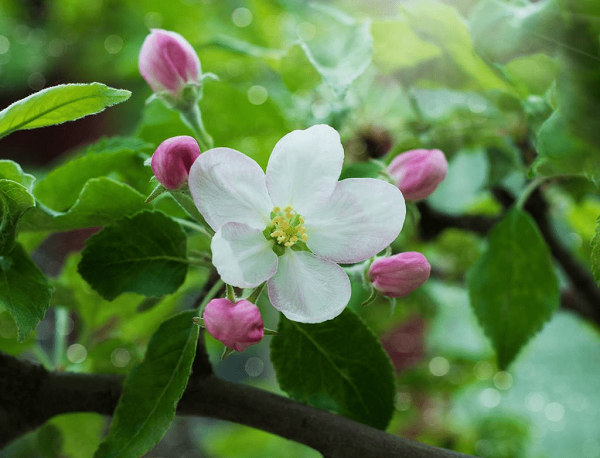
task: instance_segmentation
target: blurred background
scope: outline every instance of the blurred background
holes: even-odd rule
[[[0,141],[0,158],[18,161],[27,172],[42,176],[45,170],[104,136],[133,135],[155,146],[169,136],[191,134],[175,114],[157,101],[146,103],[152,92],[137,72],[137,57],[143,40],[153,27],[180,32],[198,51],[203,71],[217,74],[219,81],[207,81],[201,106],[205,124],[217,145],[239,149],[265,166],[274,143],[290,130],[326,122],[340,131],[348,157],[344,177],[369,175],[372,157],[387,162],[401,152],[417,147],[442,149],[450,162],[448,178],[427,201],[427,208],[452,215],[499,216],[504,209],[493,192],[499,188],[518,196],[532,166],[559,175],[558,161],[535,162],[540,127],[561,100],[572,100],[571,111],[581,113],[573,139],[586,142],[585,152],[596,151],[598,132],[591,123],[598,108],[598,13],[594,2],[469,0],[442,1],[346,0],[309,2],[291,0],[0,0],[0,109],[36,91],[58,84],[99,82],[132,91],[131,99],[98,115],[57,126],[17,132]],[[391,307],[383,302],[360,309],[367,292],[355,286],[351,304],[378,335],[391,358],[398,378],[395,415],[388,432],[486,458],[600,458],[600,342],[597,328],[577,314],[561,310],[525,348],[507,372],[497,370],[493,351],[470,307],[463,275],[484,250],[483,239],[474,232],[450,227],[431,236],[420,232],[417,207],[410,205],[406,226],[394,249],[424,252],[434,269],[426,285]],[[253,429],[207,419],[179,418],[148,457],[217,458],[319,457],[316,451]],[[580,262],[589,266],[590,242],[600,207],[597,190],[589,180],[578,177],[554,183],[548,191],[552,222],[562,241]],[[0,452],[0,457],[91,457],[108,420],[92,413],[59,417]],[[141,358],[147,337],[133,317],[116,340],[82,349],[75,334],[69,336],[72,366],[97,372],[126,372]],[[221,345],[207,336],[209,350],[218,376],[278,391],[266,342],[219,362]],[[73,233],[51,236],[36,253],[36,261],[49,273],[76,268],[73,261],[62,266],[67,251],[80,248],[88,233],[77,232],[81,244],[74,248]],[[187,301],[148,311],[156,316],[141,326],[149,329],[175,309],[189,307],[201,289],[189,278]],[[0,313],[0,350],[28,357],[27,349],[12,347],[14,326],[6,311]],[[50,310],[35,337],[50,349],[56,316]],[[277,313],[270,307],[261,307],[268,328],[276,328]],[[77,327],[78,316],[70,315],[69,333]],[[555,137],[545,147],[566,139]]]

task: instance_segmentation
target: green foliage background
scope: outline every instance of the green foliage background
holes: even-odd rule
[[[178,0],[168,3],[151,0],[59,0],[43,3],[0,0],[0,95],[6,106],[43,88],[57,84],[101,82],[105,85],[65,86],[61,97],[79,97],[70,91],[87,91],[100,99],[49,120],[47,124],[76,119],[132,97],[95,118],[106,139],[94,138],[57,158],[46,168],[35,166],[13,134],[0,141],[0,155],[17,161],[0,160],[1,225],[0,230],[0,350],[72,371],[129,374],[150,348],[155,331],[173,326],[175,313],[190,309],[208,281],[209,270],[182,262],[208,250],[208,238],[179,223],[193,219],[168,195],[147,206],[143,201],[152,189],[151,172],[142,164],[160,142],[172,136],[192,134],[175,113],[156,100],[145,103],[152,93],[137,72],[137,55],[149,28],[161,27],[182,34],[198,50],[203,71],[217,74],[219,81],[206,81],[201,107],[205,124],[217,144],[243,151],[264,167],[275,142],[291,130],[325,122],[340,130],[347,155],[343,177],[375,176],[370,157],[388,163],[398,154],[411,148],[438,148],[445,152],[450,164],[448,177],[426,203],[431,209],[455,216],[486,216],[500,221],[488,237],[452,227],[429,239],[419,234],[420,210],[410,203],[404,230],[392,246],[395,251],[422,251],[431,262],[434,273],[426,285],[392,307],[382,299],[366,308],[359,307],[369,294],[357,279],[343,327],[369,333],[362,321],[378,336],[395,366],[396,390],[392,392],[389,362],[376,363],[384,375],[373,386],[388,402],[376,419],[351,408],[352,400],[334,377],[313,380],[304,387],[294,386],[293,352],[273,338],[274,369],[269,360],[269,340],[220,362],[221,344],[205,336],[210,355],[219,376],[275,390],[383,428],[395,401],[388,432],[487,458],[600,457],[600,394],[597,388],[600,348],[597,325],[558,307],[560,294],[574,287],[554,260],[530,217],[517,208],[506,212],[496,190],[501,189],[518,199],[532,179],[546,179],[541,188],[548,205],[549,225],[572,257],[598,278],[600,255],[598,180],[600,176],[600,8],[594,1],[542,0],[355,1],[343,0],[313,4],[295,0]],[[232,457],[319,456],[315,451],[248,428],[211,421],[178,419],[151,454]],[[41,456],[92,457],[108,424],[94,413],[60,416],[1,452],[8,457]],[[116,286],[102,270],[115,238],[150,227],[143,250],[164,237],[177,241],[159,264],[170,276],[163,286],[150,277],[117,274],[125,284]],[[70,253],[46,279],[33,261],[48,275],[52,268],[47,239],[54,232],[108,226],[92,238],[83,253]],[[40,126],[4,113],[0,118],[0,138],[20,122],[23,128]],[[268,328],[277,329],[278,316],[263,296],[259,304]],[[185,337],[171,363],[188,365],[193,354]],[[343,359],[344,340],[325,339],[335,357]],[[55,338],[54,328],[67,315],[68,336]],[[169,415],[180,391],[176,385],[163,410]],[[33,304],[5,292],[29,290]],[[359,363],[366,354],[346,343]],[[343,321],[322,325],[331,333]],[[297,349],[303,337],[285,343]],[[281,329],[299,329],[282,320]],[[369,391],[361,374],[361,394]],[[59,127],[40,129],[42,137]],[[144,450],[156,442],[148,438]]]

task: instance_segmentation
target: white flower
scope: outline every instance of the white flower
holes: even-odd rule
[[[308,129],[295,131],[284,136],[276,145],[270,157],[265,174],[255,161],[237,151],[227,148],[217,148],[204,152],[194,163],[189,174],[189,187],[195,203],[207,222],[216,232],[211,244],[214,264],[224,282],[242,288],[255,287],[266,281],[271,304],[291,320],[309,323],[316,323],[334,318],[342,312],[350,298],[350,281],[343,269],[335,263],[355,263],[369,258],[389,245],[399,234],[405,218],[405,206],[402,194],[395,186],[377,179],[359,178],[338,181],[341,172],[344,154],[339,134],[328,125],[317,125]]]

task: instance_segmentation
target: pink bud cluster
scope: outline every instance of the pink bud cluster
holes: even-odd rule
[[[376,290],[389,297],[396,298],[403,297],[409,294],[418,288],[429,278],[431,267],[424,255],[417,252],[405,252],[388,257],[375,260],[369,270],[369,277]]]
[[[402,153],[395,158],[387,169],[396,182],[398,187],[402,192],[406,200],[413,201],[418,201],[424,199],[433,193],[439,184],[443,181],[447,174],[448,168],[448,163],[442,151],[436,149],[432,150],[418,149]]]
[[[178,189],[187,182],[191,166],[201,153],[198,144],[195,139],[189,136],[178,136],[167,139],[160,144],[153,155],[151,161],[151,168],[158,181],[167,189]]]
[[[203,314],[204,324],[208,332],[227,347],[239,352],[261,341],[264,335],[264,324],[258,308],[256,305],[246,300],[241,300],[235,303],[225,298],[211,300],[207,305]]]
[[[199,82],[201,72],[201,67],[199,59],[193,47],[178,33],[154,28],[144,41],[141,49],[138,61],[140,73],[155,93],[166,93],[175,100],[180,99],[184,88],[187,84]]]

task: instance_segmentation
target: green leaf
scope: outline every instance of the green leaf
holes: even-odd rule
[[[152,153],[153,145],[136,138],[128,137],[114,137],[101,140],[82,151],[79,156],[54,169],[38,182],[34,190],[35,197],[41,202],[53,210],[64,212],[74,205],[88,180],[104,176],[128,184],[145,195],[150,189],[151,168],[143,165],[145,160]]]
[[[391,364],[379,341],[354,312],[347,309],[336,318],[319,324],[308,324],[293,322],[282,316],[278,328],[279,335],[273,337],[271,348],[271,359],[275,368],[280,387],[293,398],[320,408],[331,410],[353,419],[380,429],[385,429],[391,418],[394,408],[395,383]]]
[[[55,86],[42,90],[12,104],[0,112],[0,138],[5,136],[17,130],[37,128],[78,119],[87,115],[98,113],[108,107],[124,101],[130,97],[131,93],[126,90],[114,89],[99,83],[89,84],[71,84]]]
[[[441,56],[441,49],[437,46],[420,38],[412,29],[406,19],[375,22],[371,24],[371,33],[373,37],[373,60],[378,67],[385,71],[392,71],[403,68],[408,68],[430,59]]]
[[[554,0],[539,2],[530,2],[519,4],[511,4],[505,1],[493,0],[479,1],[469,16],[469,27],[476,49],[492,61],[506,61],[518,55],[530,54],[555,45],[547,35],[549,30],[560,31],[561,27],[561,14]],[[494,33],[490,33],[492,29]]]
[[[17,163],[10,160],[0,160],[0,179],[7,179],[23,185],[27,190],[31,192],[35,178],[35,177],[29,174],[23,172],[21,166]]]
[[[178,224],[161,212],[143,211],[132,217],[126,217],[105,228],[88,239],[78,269],[82,277],[108,301],[125,292],[134,292],[150,296],[159,296],[175,292],[184,281],[187,271],[186,245],[187,239],[185,233]]]
[[[30,208],[35,205],[35,200],[28,190],[22,185],[7,179],[0,179],[0,256],[9,254],[13,249],[16,242],[17,224],[22,215]]]
[[[436,0],[421,0],[403,3],[401,7],[413,29],[419,34],[449,54],[456,65],[482,89],[497,89],[512,92],[512,88],[500,78],[492,68],[476,53],[465,21],[456,8]]]
[[[301,46],[309,61],[338,95],[343,95],[351,83],[367,69],[371,63],[373,48],[373,41],[369,29],[369,22],[358,23],[352,18],[330,7],[312,3],[308,12],[308,18],[317,30],[315,37],[309,41],[300,41]]]
[[[543,95],[550,87],[558,75],[559,69],[559,64],[544,54],[540,53],[527,56],[518,57],[508,62],[505,68],[508,74],[515,83],[522,85],[527,94],[536,94]]]
[[[51,291],[44,275],[34,263],[20,245],[16,245],[10,254],[0,257],[0,302],[12,315],[18,325],[18,340],[22,341],[37,325],[42,319],[49,305],[51,295]]]
[[[538,132],[536,146],[538,157],[533,165],[533,170],[535,174],[542,176],[573,175],[582,175],[596,183],[600,182],[600,150],[572,132],[572,128],[560,110],[556,110],[542,125]]]
[[[63,231],[81,228],[100,226],[109,224],[122,217],[137,212],[145,207],[145,196],[129,186],[107,177],[92,178],[87,181],[74,204],[71,208],[63,212],[55,211],[44,206],[39,203],[36,207],[26,213],[21,220],[20,230],[25,231]]]
[[[174,417],[176,406],[186,387],[195,353],[200,328],[191,321],[196,311],[187,311],[174,316],[162,324],[151,339],[143,362],[131,371],[124,383],[122,395],[116,408],[108,435],[95,454],[95,458],[130,458],[142,456],[152,448],[163,436]]]
[[[505,370],[527,341],[543,327],[544,323],[550,319],[560,302],[560,293],[549,250],[531,217],[515,207],[493,228],[489,235],[489,247],[467,273],[467,282],[472,306],[478,319],[495,348],[500,368]]]
[[[596,282],[600,284],[600,217],[597,218],[596,223],[595,233],[591,241],[592,248],[591,257],[592,268],[593,272]]]
[[[106,424],[106,420],[104,416],[94,413],[75,413],[56,416],[49,423],[59,429],[62,434],[62,452],[61,456],[65,456],[69,458],[91,458],[94,452],[100,443],[101,436]]]

